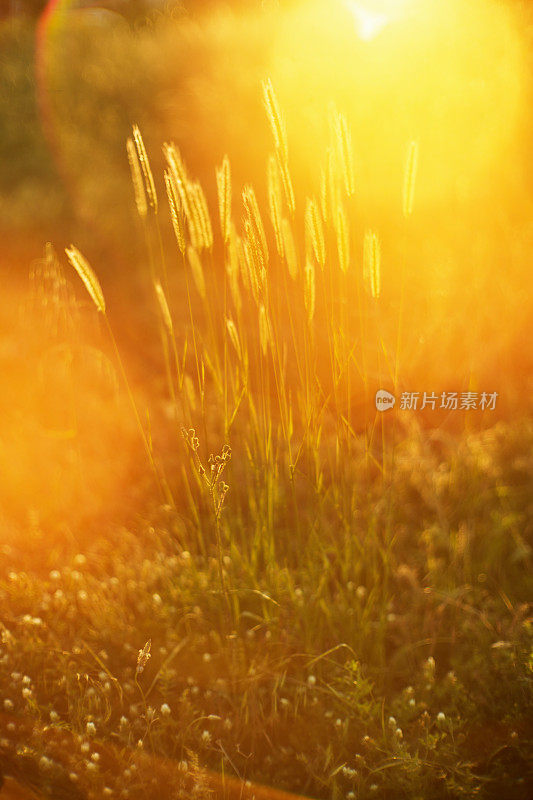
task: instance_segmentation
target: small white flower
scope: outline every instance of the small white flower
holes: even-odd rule
[[[446,717],[445,713],[441,711],[437,715],[437,721],[440,723],[444,723],[446,719]]]
[[[80,744],[80,749],[82,753],[88,753],[90,749],[90,746],[88,742],[82,742],[81,746]]]
[[[88,761],[87,763],[86,761],[86,767],[88,771],[94,773],[98,771],[98,765],[92,761]]]
[[[55,710],[51,710],[49,714],[49,715],[51,722],[55,723],[56,722],[59,720],[59,715]]]
[[[40,759],[39,761],[39,765],[40,769],[45,770],[50,768],[52,764],[52,760],[43,755]]]
[[[359,585],[356,590],[356,595],[359,600],[363,600],[366,597],[367,591],[366,587],[362,585]]]
[[[162,600],[161,596],[157,593],[155,593],[152,595],[152,599],[154,603],[156,606],[160,606],[162,604]]]
[[[206,744],[210,743],[211,739],[211,734],[208,730],[204,730],[201,735],[202,741]]]
[[[398,727],[395,731],[395,735],[398,739],[402,739],[403,737],[403,733],[402,729]]]
[[[95,724],[91,721],[88,721],[86,725],[86,731],[89,736],[94,736],[96,733],[96,728]]]
[[[123,716],[122,715],[119,722],[119,726],[122,728],[126,727],[128,723],[128,721],[127,717]]]
[[[9,711],[13,710],[14,706],[13,701],[7,698],[3,700],[4,710]]]
[[[312,674],[308,676],[307,681],[308,686],[312,687],[313,686],[316,684],[316,677]]]
[[[409,701],[409,705],[410,707],[414,707],[416,705],[416,701],[415,698],[410,698]]]
[[[88,599],[88,595],[86,591],[82,589],[78,591],[77,595],[78,599],[82,602],[84,602]]]
[[[31,688],[27,687],[26,687],[22,689],[22,695],[24,698],[25,699],[29,700],[32,696],[32,692]]]
[[[394,728],[396,728],[397,724],[397,722],[394,716],[390,716],[388,720],[388,724],[391,729]]]
[[[100,754],[97,752],[93,752],[91,756],[91,760],[94,762],[98,762],[100,758]]]
[[[30,676],[24,675],[22,679],[22,684],[25,686],[29,686],[31,683],[31,678],[29,677]]]
[[[87,559],[86,559],[85,555],[81,554],[77,554],[73,559],[74,563],[78,566],[82,566],[86,564]]]
[[[60,571],[56,570],[52,570],[49,574],[50,579],[55,581],[56,580],[60,580],[61,576],[61,575]]]
[[[170,707],[167,703],[163,703],[161,706],[160,710],[162,715],[165,716],[169,716],[171,712],[171,708]]]

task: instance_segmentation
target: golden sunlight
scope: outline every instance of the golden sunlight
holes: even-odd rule
[[[405,13],[405,3],[392,2],[380,3],[359,2],[358,0],[343,0],[346,6],[353,16],[358,36],[363,40],[367,41],[376,37],[386,26]]]
[[[488,0],[449,0],[445,2],[365,3],[358,0],[331,3],[319,0],[298,6],[286,19],[275,40],[272,73],[298,146],[294,156],[304,167],[323,152],[325,132],[323,107],[333,100],[347,115],[353,131],[359,186],[367,202],[382,204],[390,197],[390,185],[399,182],[407,141],[418,139],[423,166],[417,193],[421,204],[445,203],[458,196],[487,191],[492,181],[491,170],[514,140],[520,117],[525,112],[524,87],[526,72],[523,43],[511,8]]]
[[[70,800],[252,800],[531,799],[533,752],[533,524],[533,372],[531,266],[533,247],[533,1],[504,0],[0,0],[0,263],[3,275],[0,319],[0,800],[61,797]]]

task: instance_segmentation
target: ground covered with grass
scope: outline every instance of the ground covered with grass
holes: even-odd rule
[[[256,566],[230,542],[224,549],[223,570],[233,614],[227,617],[216,559],[180,547],[173,535],[173,511],[162,507],[152,520],[92,541],[79,553],[45,554],[46,541],[34,530],[31,553],[19,543],[2,547],[0,692],[4,710],[77,733],[89,748],[73,754],[71,767],[97,796],[104,784],[118,795],[128,787],[128,775],[100,774],[90,769],[92,735],[135,751],[143,750],[185,761],[192,750],[203,764],[277,786],[314,797],[529,798],[532,784],[533,720],[533,622],[527,600],[531,596],[530,551],[532,427],[526,423],[505,425],[447,444],[437,466],[429,443],[414,436],[404,445],[409,454],[384,495],[382,485],[367,485],[361,465],[353,465],[363,484],[349,555],[345,536],[335,543],[324,519],[318,523],[295,559],[289,548],[274,561]],[[136,670],[138,651],[151,639],[151,657],[142,673]],[[42,554],[42,569],[35,569],[36,551]]]

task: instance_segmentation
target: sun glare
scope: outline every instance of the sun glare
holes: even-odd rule
[[[354,0],[345,0],[345,6],[353,16],[357,32],[358,37],[365,41],[369,41],[375,38],[391,21],[392,15],[378,10],[374,10]]]
[[[524,59],[512,14],[495,2],[479,0],[453,0],[426,4],[413,0],[372,3],[368,0],[342,0],[334,4],[320,0],[298,8],[275,38],[271,74],[287,107],[299,146],[293,158],[310,162],[322,152],[321,111],[332,100],[345,111],[353,128],[359,165],[359,191],[366,189],[381,205],[390,194],[391,169],[401,169],[406,143],[414,138],[420,141],[424,164],[419,187],[419,203],[443,202],[471,190],[481,191],[481,185],[514,136],[523,100]]]
[[[370,41],[374,39],[387,27],[397,21],[407,18],[412,10],[408,7],[413,5],[413,0],[342,0],[342,4],[349,11],[353,18],[357,35],[362,41]]]

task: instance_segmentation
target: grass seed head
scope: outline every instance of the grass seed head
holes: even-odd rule
[[[163,321],[167,329],[169,334],[173,334],[173,327],[172,318],[166,297],[163,289],[160,283],[158,281],[155,285],[155,290]]]
[[[99,311],[104,315],[106,309],[104,295],[97,277],[89,263],[77,248],[72,244],[70,248],[66,248],[65,251],[69,261],[76,271],[84,284],[88,292]]]
[[[126,143],[128,160],[130,167],[136,205],[139,216],[143,219],[147,217],[148,208],[144,186],[142,173],[135,145],[132,138],[128,138]]]
[[[144,186],[150,207],[157,213],[158,209],[158,202],[153,175],[141,133],[137,125],[133,125],[133,139],[135,146],[138,160],[141,168],[144,181]]]
[[[136,674],[139,674],[143,672],[151,656],[151,639],[148,639],[143,648],[138,651],[137,663],[136,668]]]
[[[267,79],[263,84],[263,91],[264,101],[274,140],[276,149],[280,155],[282,161],[287,162],[288,156],[288,149],[286,131],[285,125],[271,80]]]
[[[164,176],[165,180],[165,184],[170,211],[172,224],[180,252],[184,255],[186,246],[180,197],[174,177],[170,170],[165,170]]]
[[[314,265],[311,260],[308,259],[306,263],[305,272],[304,299],[304,303],[307,314],[308,321],[310,324],[314,316],[315,306],[315,270]]]
[[[308,245],[308,249],[312,248],[316,259],[319,265],[323,268],[325,263],[325,244],[324,233],[318,205],[315,199],[308,198],[306,203],[305,222],[305,228]]]
[[[337,208],[336,223],[337,247],[340,270],[344,273],[348,272],[349,260],[349,232],[347,219],[343,204],[339,204]]]
[[[216,174],[221,232],[224,244],[228,243],[230,237],[231,219],[231,172],[229,158],[225,155],[221,166],[216,169]]]
[[[275,156],[271,155],[268,160],[267,175],[268,197],[270,217],[274,231],[278,253],[282,258],[284,253],[283,244],[283,239],[281,231],[282,207],[282,194],[280,173]]]
[[[365,233],[364,242],[363,265],[363,277],[366,287],[373,298],[378,298],[381,290],[381,251],[379,239],[375,232],[370,230]]]

